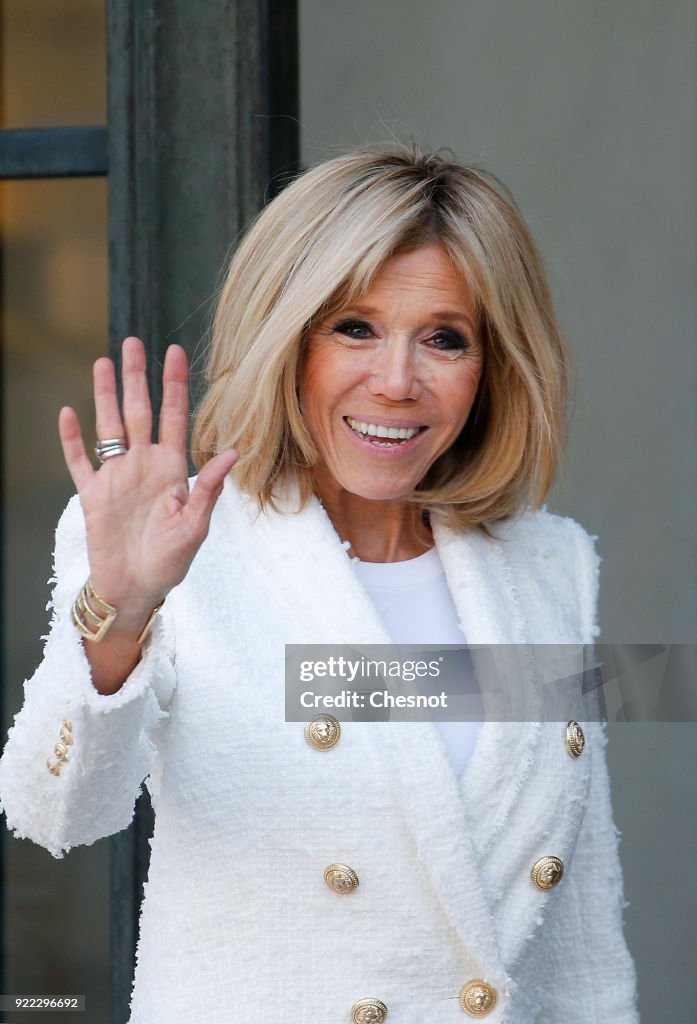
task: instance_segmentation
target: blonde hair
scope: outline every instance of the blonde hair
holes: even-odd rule
[[[236,446],[241,454],[234,473],[241,487],[264,505],[274,505],[274,488],[295,478],[302,508],[313,494],[313,471],[318,454],[299,407],[297,383],[304,345],[311,324],[365,291],[384,263],[393,255],[434,241],[443,246],[469,286],[478,308],[485,366],[468,422],[456,442],[434,463],[409,500],[428,510],[440,510],[454,528],[468,529],[508,519],[527,507],[540,507],[553,481],[563,447],[568,364],[541,258],[515,202],[500,181],[488,172],[413,146],[409,148],[352,151],[304,172],[259,213],[233,256],[217,305],[207,366],[208,389],[195,416],[192,446],[199,467],[217,452]]]

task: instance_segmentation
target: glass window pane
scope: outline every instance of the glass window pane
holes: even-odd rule
[[[0,108],[0,127],[9,128],[106,123],[106,0],[0,0],[0,93],[2,104]]]
[[[78,409],[88,445],[93,443],[94,419],[91,397],[91,362],[107,350],[107,179],[50,180],[0,183],[2,286],[0,311],[3,340],[3,561],[4,575],[3,738],[23,699],[22,684],[40,662],[48,620],[46,608],[55,524],[73,487],[63,461],[56,425],[59,408],[66,403]],[[5,993],[85,993],[88,1013],[60,1015],[79,1024],[109,1019],[109,908],[108,839],[88,848],[77,848],[60,861],[28,841],[11,839],[3,824],[5,927]]]

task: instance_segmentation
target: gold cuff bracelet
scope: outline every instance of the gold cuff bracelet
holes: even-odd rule
[[[95,643],[101,642],[113,623],[119,611],[99,596],[94,589],[91,578],[88,578],[72,606],[72,619],[83,638]],[[136,642],[141,645],[147,636],[162,605],[162,603],[154,608]]]

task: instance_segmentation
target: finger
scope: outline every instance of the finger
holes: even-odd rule
[[[116,381],[114,365],[110,359],[105,357],[97,360],[94,364],[93,371],[94,393],[97,439],[104,440],[125,437],[125,430],[119,408],[116,387]]]
[[[223,488],[225,478],[239,458],[239,453],[234,449],[230,449],[215,456],[206,463],[200,471],[186,507],[187,511],[198,523],[199,527],[203,526],[207,528],[213,508]]]
[[[59,435],[65,461],[76,489],[80,492],[94,475],[95,471],[86,453],[76,412],[70,407],[63,407],[59,414],[58,425]]]
[[[136,444],[147,444],[151,443],[152,414],[146,376],[146,358],[143,343],[137,337],[127,337],[123,343],[122,350],[123,415],[129,446]]]
[[[163,374],[163,396],[159,424],[159,440],[161,444],[169,445],[185,451],[188,427],[188,375],[186,353],[181,346],[172,343],[166,351]]]

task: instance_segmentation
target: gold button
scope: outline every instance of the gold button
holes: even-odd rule
[[[355,871],[350,867],[343,864],[335,863],[328,866],[324,872],[324,880],[328,887],[337,893],[344,894],[353,892],[359,886],[359,880]]]
[[[495,1006],[497,999],[496,989],[481,979],[476,979],[467,983],[460,992],[460,1003],[464,1012],[473,1017],[482,1017],[488,1015]]]
[[[352,1021],[356,1024],[382,1024],[386,1019],[388,1014],[387,1007],[380,999],[368,998],[357,1001],[352,1008]]]
[[[563,876],[564,868],[563,862],[558,858],[554,856],[546,856],[537,861],[533,866],[531,873],[532,880],[537,887],[542,890],[547,890],[552,888],[557,885]]]
[[[583,730],[577,721],[569,721],[566,727],[565,740],[567,748],[571,756],[575,758],[579,757],[583,751],[585,744],[585,738]]]
[[[340,722],[333,716],[326,713],[320,713],[305,725],[305,738],[309,745],[317,750],[327,750],[332,748],[338,743],[341,732]]]

